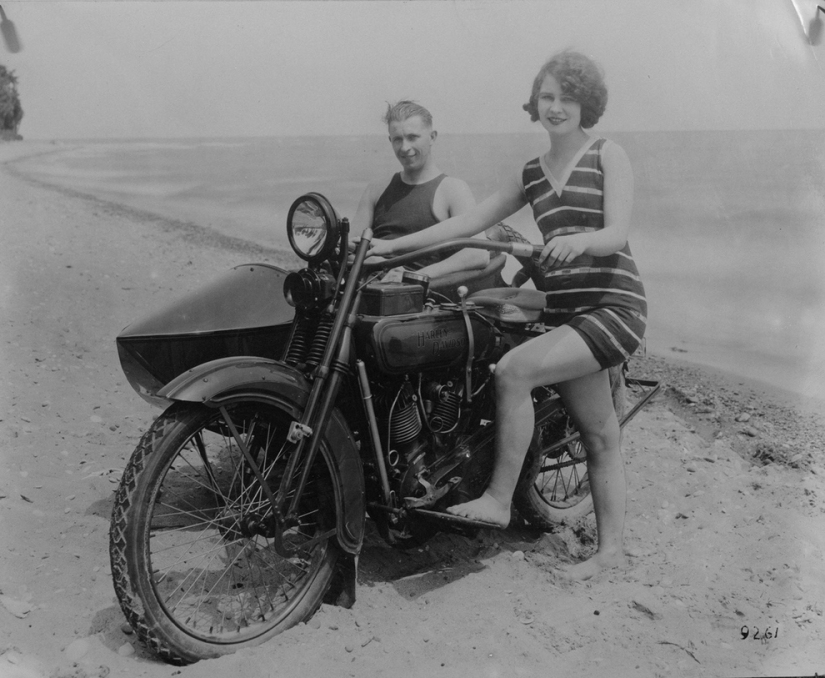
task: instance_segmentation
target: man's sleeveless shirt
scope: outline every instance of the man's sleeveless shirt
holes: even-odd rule
[[[396,173],[376,203],[374,209],[372,229],[376,238],[393,239],[422,230],[439,222],[433,211],[433,201],[437,188],[446,176],[442,174],[432,180],[416,185],[406,184],[401,178],[400,173]],[[431,256],[424,260],[418,261],[408,267],[417,269],[440,260],[438,256]]]

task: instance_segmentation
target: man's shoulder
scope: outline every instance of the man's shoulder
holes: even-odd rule
[[[462,179],[450,175],[445,174],[441,184],[447,187],[469,187],[466,181]]]
[[[475,198],[468,184],[463,180],[453,177],[445,176],[437,188],[433,201],[433,212],[440,221],[451,216],[455,216],[468,210],[475,204]]]
[[[453,176],[445,175],[438,187],[438,191],[443,191],[447,196],[454,195],[464,195],[472,190],[469,186],[466,181]]]
[[[376,179],[368,184],[365,191],[370,197],[373,204],[378,201],[378,200],[384,192],[398,175],[398,173],[393,174]]]

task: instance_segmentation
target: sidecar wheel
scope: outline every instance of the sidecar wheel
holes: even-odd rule
[[[586,452],[579,438],[548,454],[545,450],[557,441],[576,433],[576,429],[559,400],[557,409],[548,422],[537,431],[526,458],[523,471],[514,495],[514,503],[521,516],[534,527],[548,531],[561,524],[567,524],[588,514],[594,509],[586,462]],[[610,369],[610,375],[614,406],[619,421],[624,417],[626,390],[621,367]]]
[[[315,613],[330,585],[340,551],[331,533],[336,524],[332,478],[323,453],[317,455],[299,509],[297,523],[279,534],[290,553],[281,556],[275,549],[276,527],[268,519],[269,503],[243,455],[221,411],[194,404],[175,404],[160,416],[139,443],[126,468],[115,499],[110,532],[110,557],[115,590],[126,618],[144,644],[169,663],[184,664],[229,653],[262,643]],[[292,446],[286,442],[287,429],[296,416],[286,405],[246,400],[228,404],[225,408],[240,438],[257,463],[271,490],[277,493]]]

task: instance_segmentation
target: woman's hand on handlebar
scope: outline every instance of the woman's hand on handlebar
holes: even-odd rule
[[[550,239],[545,246],[539,258],[539,263],[542,269],[546,270],[561,267],[571,262],[580,255],[584,254],[587,242],[586,234],[580,233],[569,235],[557,236]]]

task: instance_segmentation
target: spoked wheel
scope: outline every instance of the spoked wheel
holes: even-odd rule
[[[331,580],[339,552],[334,537],[335,520],[334,487],[322,451],[316,456],[294,525],[279,527],[272,518],[270,502],[238,445],[244,445],[256,462],[272,493],[278,493],[293,445],[285,439],[294,415],[281,405],[246,400],[227,405],[223,411],[192,404],[175,404],[159,417],[139,443],[125,471],[115,499],[110,534],[110,553],[115,589],[125,615],[142,641],[165,660],[175,663],[186,663],[233,652],[241,648],[258,644],[310,616],[317,609]]]
[[[586,450],[578,437],[560,444],[577,433],[576,428],[560,401],[556,398],[553,411],[547,423],[537,429],[525,462],[525,467],[514,496],[514,502],[522,517],[535,527],[550,530],[557,525],[571,522],[588,514],[593,510],[593,504],[586,461]],[[611,368],[610,375],[614,406],[619,421],[624,417],[625,402],[625,386],[621,368]]]

